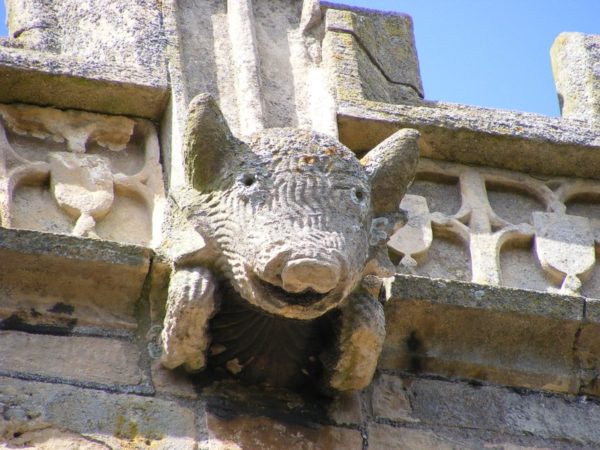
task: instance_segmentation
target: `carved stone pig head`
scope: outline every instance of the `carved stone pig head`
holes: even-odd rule
[[[250,303],[269,313],[293,319],[313,319],[340,305],[357,286],[365,275],[390,276],[394,271],[385,246],[387,236],[400,216],[399,203],[413,177],[418,159],[417,131],[401,130],[383,142],[359,161],[353,152],[329,136],[293,128],[271,129],[258,132],[246,144],[233,136],[214,100],[208,95],[199,95],[190,105],[184,148],[187,177],[194,190],[179,202],[190,220],[205,240],[210,251],[209,261],[215,271],[229,280],[240,296]]]

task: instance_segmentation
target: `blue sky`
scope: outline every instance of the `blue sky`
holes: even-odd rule
[[[550,67],[549,50],[555,37],[562,31],[577,31],[587,33],[600,34],[600,0],[337,0],[336,2],[375,9],[403,12],[413,16],[416,40],[426,98],[432,100],[442,100],[497,108],[514,109],[552,115],[560,115]],[[0,2],[0,16],[5,16],[3,2]],[[6,29],[0,26],[0,34],[6,35]]]
[[[547,115],[560,115],[550,65],[549,50],[556,36],[563,31],[575,31],[600,35],[600,0],[338,0],[339,3],[376,9],[403,12],[413,16],[416,41],[426,99],[449,101],[491,107],[535,112]]]

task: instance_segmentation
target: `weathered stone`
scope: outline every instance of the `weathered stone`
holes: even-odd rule
[[[492,381],[497,383],[562,392],[577,393],[581,382],[578,368],[575,362],[573,345],[582,315],[582,301],[571,297],[550,296],[522,291],[440,280],[412,279],[406,276],[398,276],[398,281],[393,285],[391,298],[385,305],[387,329],[386,339],[380,362],[380,368],[409,370],[415,373],[441,374]]]
[[[600,142],[592,124],[574,120],[551,118],[535,114],[497,110],[440,102],[415,102],[401,95],[396,98],[390,95],[370,93],[363,85],[379,87],[384,80],[368,83],[359,69],[359,61],[364,58],[363,51],[348,33],[329,30],[323,43],[328,55],[333,55],[331,71],[337,102],[337,113],[340,141],[357,152],[371,148],[400,128],[408,127],[418,129],[421,134],[421,156],[478,165],[487,165],[532,173],[598,178],[599,169],[598,149]]]
[[[418,129],[421,134],[420,144],[421,156],[476,165],[484,165],[544,175],[565,176],[576,176],[598,179],[599,167],[598,149],[600,142],[593,126],[580,121],[554,118],[528,113],[487,109],[478,107],[436,102],[426,102],[421,105],[393,105],[364,101],[358,102],[340,102],[338,117],[341,142],[354,150],[368,149],[401,128],[408,127]]]
[[[375,450],[449,450],[453,450],[459,447],[464,449],[475,448],[470,446],[465,441],[461,442],[441,436],[431,431],[402,428],[394,428],[384,425],[372,425],[369,429],[369,448]]]
[[[579,297],[521,289],[482,285],[474,283],[451,280],[443,280],[397,274],[391,288],[390,301],[403,300],[409,301],[420,299],[443,306],[451,306],[469,309],[482,309],[494,313],[526,315],[542,317],[563,322],[580,321],[584,318],[584,309],[585,299]]]
[[[595,396],[600,396],[600,325],[597,323],[588,323],[582,325],[577,334],[574,343],[574,350],[576,361],[580,369],[581,386],[580,393]]]
[[[535,212],[533,216],[533,222],[536,229],[535,247],[537,255],[543,268],[560,281],[562,281],[561,291],[567,294],[575,294],[580,291],[582,284],[581,278],[589,274],[595,263],[595,256],[594,239],[592,233],[590,221],[583,217]]]
[[[165,369],[159,361],[154,361],[151,366],[152,382],[157,393],[162,394],[167,394],[190,399],[196,399],[198,396],[191,381],[190,382],[189,374]]]
[[[393,235],[387,245],[405,258],[398,266],[398,271],[437,278],[465,279],[461,258],[450,251],[442,252],[442,243],[453,243],[469,257],[470,280],[482,284],[502,285],[553,292],[563,288],[563,293],[596,296],[600,294],[598,275],[595,270],[594,243],[599,233],[594,203],[588,200],[598,188],[598,183],[592,180],[555,177],[550,188],[545,180],[526,174],[487,167],[474,167],[422,158],[417,169],[417,182],[410,188],[411,196],[405,198],[403,207],[407,215],[408,224]],[[447,195],[460,196],[460,201],[446,202]],[[554,269],[549,259],[563,270]]]
[[[368,70],[375,71],[380,71],[385,78],[381,84],[386,85],[401,85],[413,90],[412,98],[424,97],[415,45],[412,20],[407,14],[387,14],[357,9],[341,10],[332,5],[326,12],[326,27],[328,31],[348,33],[358,42],[361,50],[369,57],[359,63],[359,72],[363,81]],[[370,86],[371,89],[380,89],[385,86]],[[372,66],[367,70],[366,65]]]
[[[590,448],[590,447],[560,440],[547,440],[525,436],[513,436],[500,433],[481,431],[449,429],[431,429],[396,427],[380,424],[369,426],[369,449],[380,450],[454,450],[458,449],[465,450],[491,449],[500,450],[566,450]]]
[[[9,433],[6,438],[0,437],[5,442],[0,442],[0,448],[4,449],[17,448],[34,448],[38,450],[110,450],[109,446],[79,434],[53,427],[50,425],[42,423],[37,424],[19,425],[12,427],[12,437]]]
[[[134,330],[137,326],[135,308],[149,269],[150,252],[146,249],[114,243],[68,236],[53,235],[30,231],[5,229],[0,228],[0,315],[2,328],[9,329],[48,331],[64,334],[74,330],[88,331],[92,329],[117,332]]]
[[[372,407],[375,418],[382,418],[398,422],[402,421],[407,422],[418,422],[419,420],[413,417],[410,402],[404,385],[401,378],[385,374],[380,374],[374,381],[372,393]]]
[[[328,415],[331,420],[340,425],[346,425],[350,424],[357,425],[361,425],[364,419],[362,409],[362,404],[361,393],[353,391],[339,393],[333,400],[328,409]]]
[[[561,33],[553,43],[551,50],[552,67],[562,115],[567,118],[596,121],[600,120],[600,35],[587,35],[579,33]]]
[[[403,255],[401,265],[408,267],[413,267],[417,265],[414,257],[422,254],[428,250],[431,245],[433,239],[433,235],[431,225],[431,221],[427,204],[427,200],[423,197],[415,195],[406,195],[400,204],[400,208],[407,213],[407,224],[391,236],[388,242],[388,246]]]
[[[115,385],[142,385],[145,380],[142,372],[138,366],[138,348],[130,342],[114,339],[72,336],[68,337],[43,335],[9,331],[0,331],[0,370],[5,374],[38,375],[44,378],[58,379],[64,382],[79,383],[89,383],[111,387]]]
[[[302,2],[298,0],[290,1],[275,1],[255,0],[251,2],[232,2],[228,7],[221,1],[191,2],[167,2],[163,8],[166,32],[174,50],[171,55],[172,82],[175,95],[173,108],[175,125],[182,128],[187,105],[192,98],[201,93],[210,93],[219,99],[220,106],[235,135],[241,136],[266,127],[300,127],[312,129],[332,135],[336,134],[334,103],[327,80],[327,63],[321,55],[320,36],[322,32],[319,2],[314,2],[314,7],[307,7],[306,23],[302,22]],[[208,64],[196,55],[206,55],[212,63]],[[179,152],[176,141],[172,151]]]
[[[23,381],[0,377],[0,401],[10,409],[20,409],[23,413],[21,418],[8,419],[4,412],[4,420],[0,419],[0,442],[20,442],[14,438],[22,435],[26,444],[28,440],[36,441],[44,437],[65,443],[65,448],[74,443],[90,445],[94,443],[99,446],[90,449],[102,448],[129,449],[135,448],[170,449],[196,449],[196,428],[194,411],[170,401],[132,395],[114,394],[62,385]]]
[[[9,0],[7,4],[10,38],[1,42],[5,47],[0,49],[1,102],[21,102],[118,114],[126,114],[157,119],[166,105],[168,94],[160,11],[155,3],[145,0],[138,0],[134,2],[95,0],[89,2],[65,1],[58,4],[44,0]]]
[[[209,439],[199,445],[201,449],[227,450],[232,449],[246,449],[277,450],[281,449],[300,450],[358,449],[362,448],[362,438],[360,432],[355,430],[325,426],[309,428],[298,425],[288,424],[264,417],[241,417],[233,419],[222,419],[209,413],[207,419]]]
[[[384,320],[381,303],[358,285],[366,275],[388,276],[392,271],[384,241],[399,218],[398,206],[417,164],[417,134],[410,130],[402,130],[379,145],[359,161],[351,152],[325,135],[287,128],[266,130],[255,134],[248,145],[234,138],[211,96],[203,95],[191,102],[184,144],[188,182],[194,189],[175,191],[174,198],[205,241],[205,247],[197,254],[195,264],[216,265],[239,295],[226,295],[209,328],[207,324],[214,312],[214,281],[206,269],[177,267],[170,289],[162,341],[164,345],[164,363],[169,369],[184,364],[190,370],[198,370],[208,365],[204,355],[211,333],[212,345],[208,353],[217,369],[277,385],[298,384],[285,379],[309,380],[319,358],[324,362],[328,385],[337,390],[361,389],[371,381],[383,340]],[[257,347],[258,355],[247,344],[251,340],[270,344]],[[320,342],[320,333],[332,333],[328,343]],[[245,324],[238,319],[242,309],[247,309]],[[290,356],[291,360],[279,361],[275,354]],[[325,315],[337,307],[339,312]],[[332,320],[341,323],[325,325]],[[257,330],[268,330],[263,336]],[[330,356],[319,356],[323,351]]]
[[[73,231],[73,235],[80,236],[92,234],[97,220],[103,219],[110,210],[114,199],[112,174],[107,160],[96,155],[87,155],[83,156],[62,152],[56,152],[50,155],[51,189],[52,193],[60,207],[77,220]]]
[[[409,379],[406,383],[414,414],[421,422],[436,426],[455,427],[482,430],[500,430],[505,433],[516,434],[528,434],[539,438],[563,440],[568,443],[592,446],[600,445],[600,412],[598,404],[579,398],[530,392],[519,392],[499,387],[470,385],[466,383],[443,381]]]

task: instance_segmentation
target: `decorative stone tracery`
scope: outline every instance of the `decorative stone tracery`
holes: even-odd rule
[[[1,105],[0,112],[3,122],[0,126],[0,178],[1,194],[0,216],[4,227],[21,228],[92,237],[144,245],[150,245],[156,236],[164,199],[158,141],[154,127],[149,121],[73,111],[65,111],[21,105],[15,106]]]
[[[392,250],[404,255],[398,267],[401,272],[427,274],[427,269],[420,268],[415,256],[423,263],[434,239],[449,239],[460,243],[468,252],[469,267],[463,267],[463,273],[471,273],[470,281],[491,285],[515,285],[513,280],[502,274],[501,261],[503,249],[514,247],[530,247],[548,279],[548,290],[565,294],[580,294],[583,283],[588,279],[595,264],[595,247],[600,237],[600,222],[595,218],[594,210],[600,191],[600,183],[593,180],[577,179],[562,177],[535,177],[520,173],[499,169],[468,166],[422,158],[418,171],[417,180],[401,206],[408,214],[408,226],[396,232],[388,244]],[[460,199],[453,212],[435,210],[444,197],[449,205],[455,189]],[[583,198],[585,203],[576,203],[576,214],[570,214],[571,205]],[[527,272],[535,269],[522,264],[517,270]],[[449,271],[447,276],[464,280],[464,275],[455,276]],[[436,206],[429,209],[427,194]],[[519,281],[527,287],[527,280],[523,276]],[[490,195],[494,195],[494,201],[490,202]],[[415,195],[419,191],[424,195]]]

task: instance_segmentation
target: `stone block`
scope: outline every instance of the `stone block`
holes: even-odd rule
[[[578,331],[574,345],[574,349],[576,360],[580,370],[581,384],[580,393],[597,397],[600,396],[600,324],[596,323],[587,323],[582,325]]]
[[[421,373],[466,377],[514,386],[562,392],[577,393],[580,385],[579,369],[574,359],[573,343],[583,314],[582,300],[577,298],[478,285],[453,281],[430,280],[399,275],[392,288],[392,297],[385,305],[387,329],[386,341],[379,364],[380,369],[398,369]]]
[[[153,385],[157,393],[162,394],[174,395],[174,396],[192,399],[197,399],[197,394],[188,374],[181,371],[168,370],[161,365],[159,361],[153,361],[151,368],[152,379]]]
[[[150,251],[144,248],[84,238],[0,228],[0,322],[3,329],[44,332],[55,334],[67,334],[75,330],[98,333],[106,332],[119,333],[129,333],[137,328],[135,311],[149,268]]]
[[[395,428],[390,426],[377,424],[369,426],[369,449],[374,450],[455,450],[458,444],[462,449],[475,448],[470,446],[464,441],[460,443],[456,441],[440,435],[428,430],[420,430],[404,428]]]
[[[152,119],[158,119],[164,110],[168,100],[168,86],[166,81],[154,78],[133,68],[125,66],[117,69],[109,64],[96,61],[92,63],[83,63],[75,57],[0,47],[0,103],[25,103],[43,106],[51,105],[56,107],[92,111],[101,113],[127,115]]]
[[[85,2],[66,0],[58,4],[42,1],[21,1],[7,0],[9,36],[0,42],[0,102],[20,102],[117,114],[124,114],[155,119],[161,116],[169,95],[164,52],[166,40],[162,31],[160,9],[156,3],[145,0],[128,1],[94,0]]]
[[[132,395],[116,394],[67,386],[0,378],[0,402],[3,406],[3,413],[0,417],[0,441],[12,446],[25,444],[37,446],[39,441],[45,440],[46,445],[53,441],[59,446],[53,448],[126,449],[150,448],[163,450],[172,449],[191,450],[196,448],[196,423],[194,411],[171,401]]]
[[[7,435],[0,444],[0,448],[4,449],[17,448],[34,448],[38,450],[108,450],[111,448],[104,444],[79,434],[68,431],[43,423],[37,423],[29,426],[20,426],[10,427],[11,431]]]
[[[398,13],[389,13],[385,14],[361,9],[340,9],[333,5],[327,5],[326,22],[327,32],[350,33],[359,44],[356,50],[362,49],[368,61],[363,61],[359,64],[368,64],[373,66],[371,70],[379,71],[383,76],[383,84],[393,84],[406,86],[413,90],[413,98],[424,97],[415,44],[412,20],[410,16]],[[367,71],[363,67],[362,75]]]
[[[586,448],[573,443],[568,443],[558,440],[552,441],[526,436],[513,436],[500,433],[465,430],[426,428],[410,428],[380,424],[374,424],[369,427],[369,449],[376,450],[453,450],[457,449],[466,450],[492,449],[499,450],[530,450],[566,449]]]
[[[380,374],[374,381],[372,387],[372,404],[373,414],[376,419],[381,418],[398,422],[418,422],[419,420],[413,416],[410,401],[405,387],[400,377],[384,374]]]
[[[278,450],[282,449],[297,450],[329,450],[345,448],[350,449],[361,449],[364,444],[360,432],[356,430],[327,426],[317,426],[309,428],[299,425],[285,423],[265,417],[256,417],[244,416],[231,419],[222,418],[208,413],[207,420],[207,425],[209,436],[208,440],[200,444],[201,449],[211,450],[244,449]]]
[[[44,378],[60,379],[64,382],[83,383],[91,383],[95,385],[127,385],[138,386],[144,383],[144,376],[138,365],[139,359],[137,346],[124,340],[74,336],[52,336],[9,331],[0,331],[0,370],[5,374],[40,376]]]
[[[600,120],[600,35],[588,35],[580,33],[566,32],[559,35],[554,42],[550,52],[554,77],[562,115],[567,118],[596,121]]]
[[[531,113],[498,110],[439,102],[424,102],[420,105],[394,105],[353,99],[348,101],[341,100],[338,107],[338,123],[341,142],[356,151],[363,151],[376,145],[399,129],[407,127],[418,129],[421,134],[421,156],[476,165],[484,165],[544,175],[577,176],[598,179],[600,159],[597,150],[600,146],[600,142],[593,126],[576,120],[548,117]]]
[[[349,424],[358,425],[362,424],[364,418],[362,410],[362,394],[359,392],[345,392],[343,393],[339,393],[333,400],[328,410],[328,415],[331,420],[340,425],[347,425]]]
[[[505,388],[456,382],[418,379],[411,378],[404,380],[413,409],[413,413],[422,423],[432,426],[479,430],[494,430],[513,435],[528,435],[543,439],[562,440],[566,447],[580,445],[594,447],[600,445],[600,408],[597,403],[570,396],[552,395],[527,391],[517,391]]]

